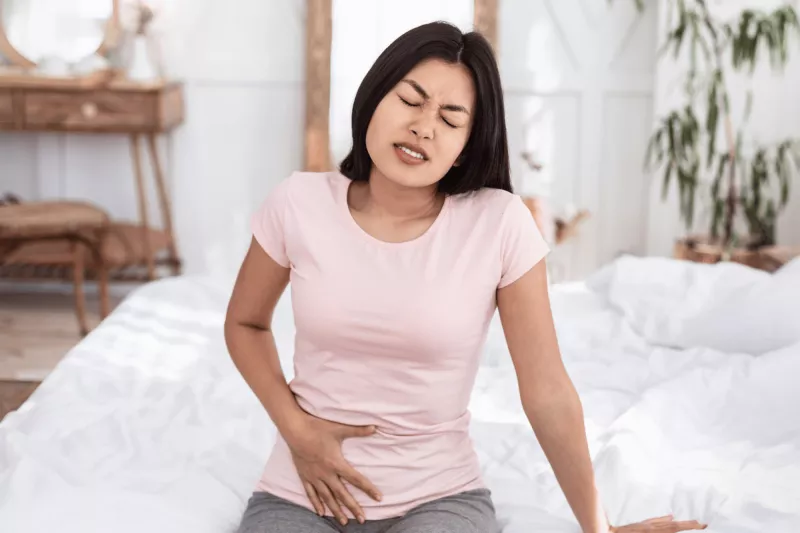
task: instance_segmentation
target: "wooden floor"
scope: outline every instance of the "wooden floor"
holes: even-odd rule
[[[70,349],[81,340],[72,295],[67,292],[30,293],[0,291],[0,420],[10,411],[15,409],[33,390],[38,382],[42,381]],[[97,298],[87,294],[87,308],[89,312],[91,328],[99,322]],[[111,297],[112,308],[119,303],[120,297]]]

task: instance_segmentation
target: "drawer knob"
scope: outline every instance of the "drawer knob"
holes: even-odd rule
[[[92,102],[87,102],[81,105],[81,112],[84,118],[89,119],[96,118],[98,111],[97,105]]]

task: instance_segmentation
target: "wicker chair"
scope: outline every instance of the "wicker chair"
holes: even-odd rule
[[[91,269],[99,285],[101,318],[105,318],[109,313],[108,276],[102,250],[110,225],[110,219],[105,211],[89,203],[74,201],[32,202],[26,203],[11,195],[0,198],[0,278],[9,278],[18,280],[71,279],[74,287],[75,309],[81,334],[86,335],[89,330],[86,313],[84,286],[87,269]]]

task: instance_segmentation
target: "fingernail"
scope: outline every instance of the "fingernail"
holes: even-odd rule
[[[364,524],[365,520],[366,519],[362,516],[359,516],[358,519],[359,523]]]
[[[345,518],[341,518],[340,521],[341,524],[343,525],[347,525],[347,519]]]

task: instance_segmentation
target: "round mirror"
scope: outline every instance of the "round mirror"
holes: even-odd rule
[[[12,63],[21,61],[29,66],[39,63],[43,58],[54,58],[69,64],[77,62],[97,52],[102,47],[107,35],[107,29],[115,14],[115,0],[0,0],[0,33],[4,33],[5,39],[13,50],[20,57],[11,57]]]

